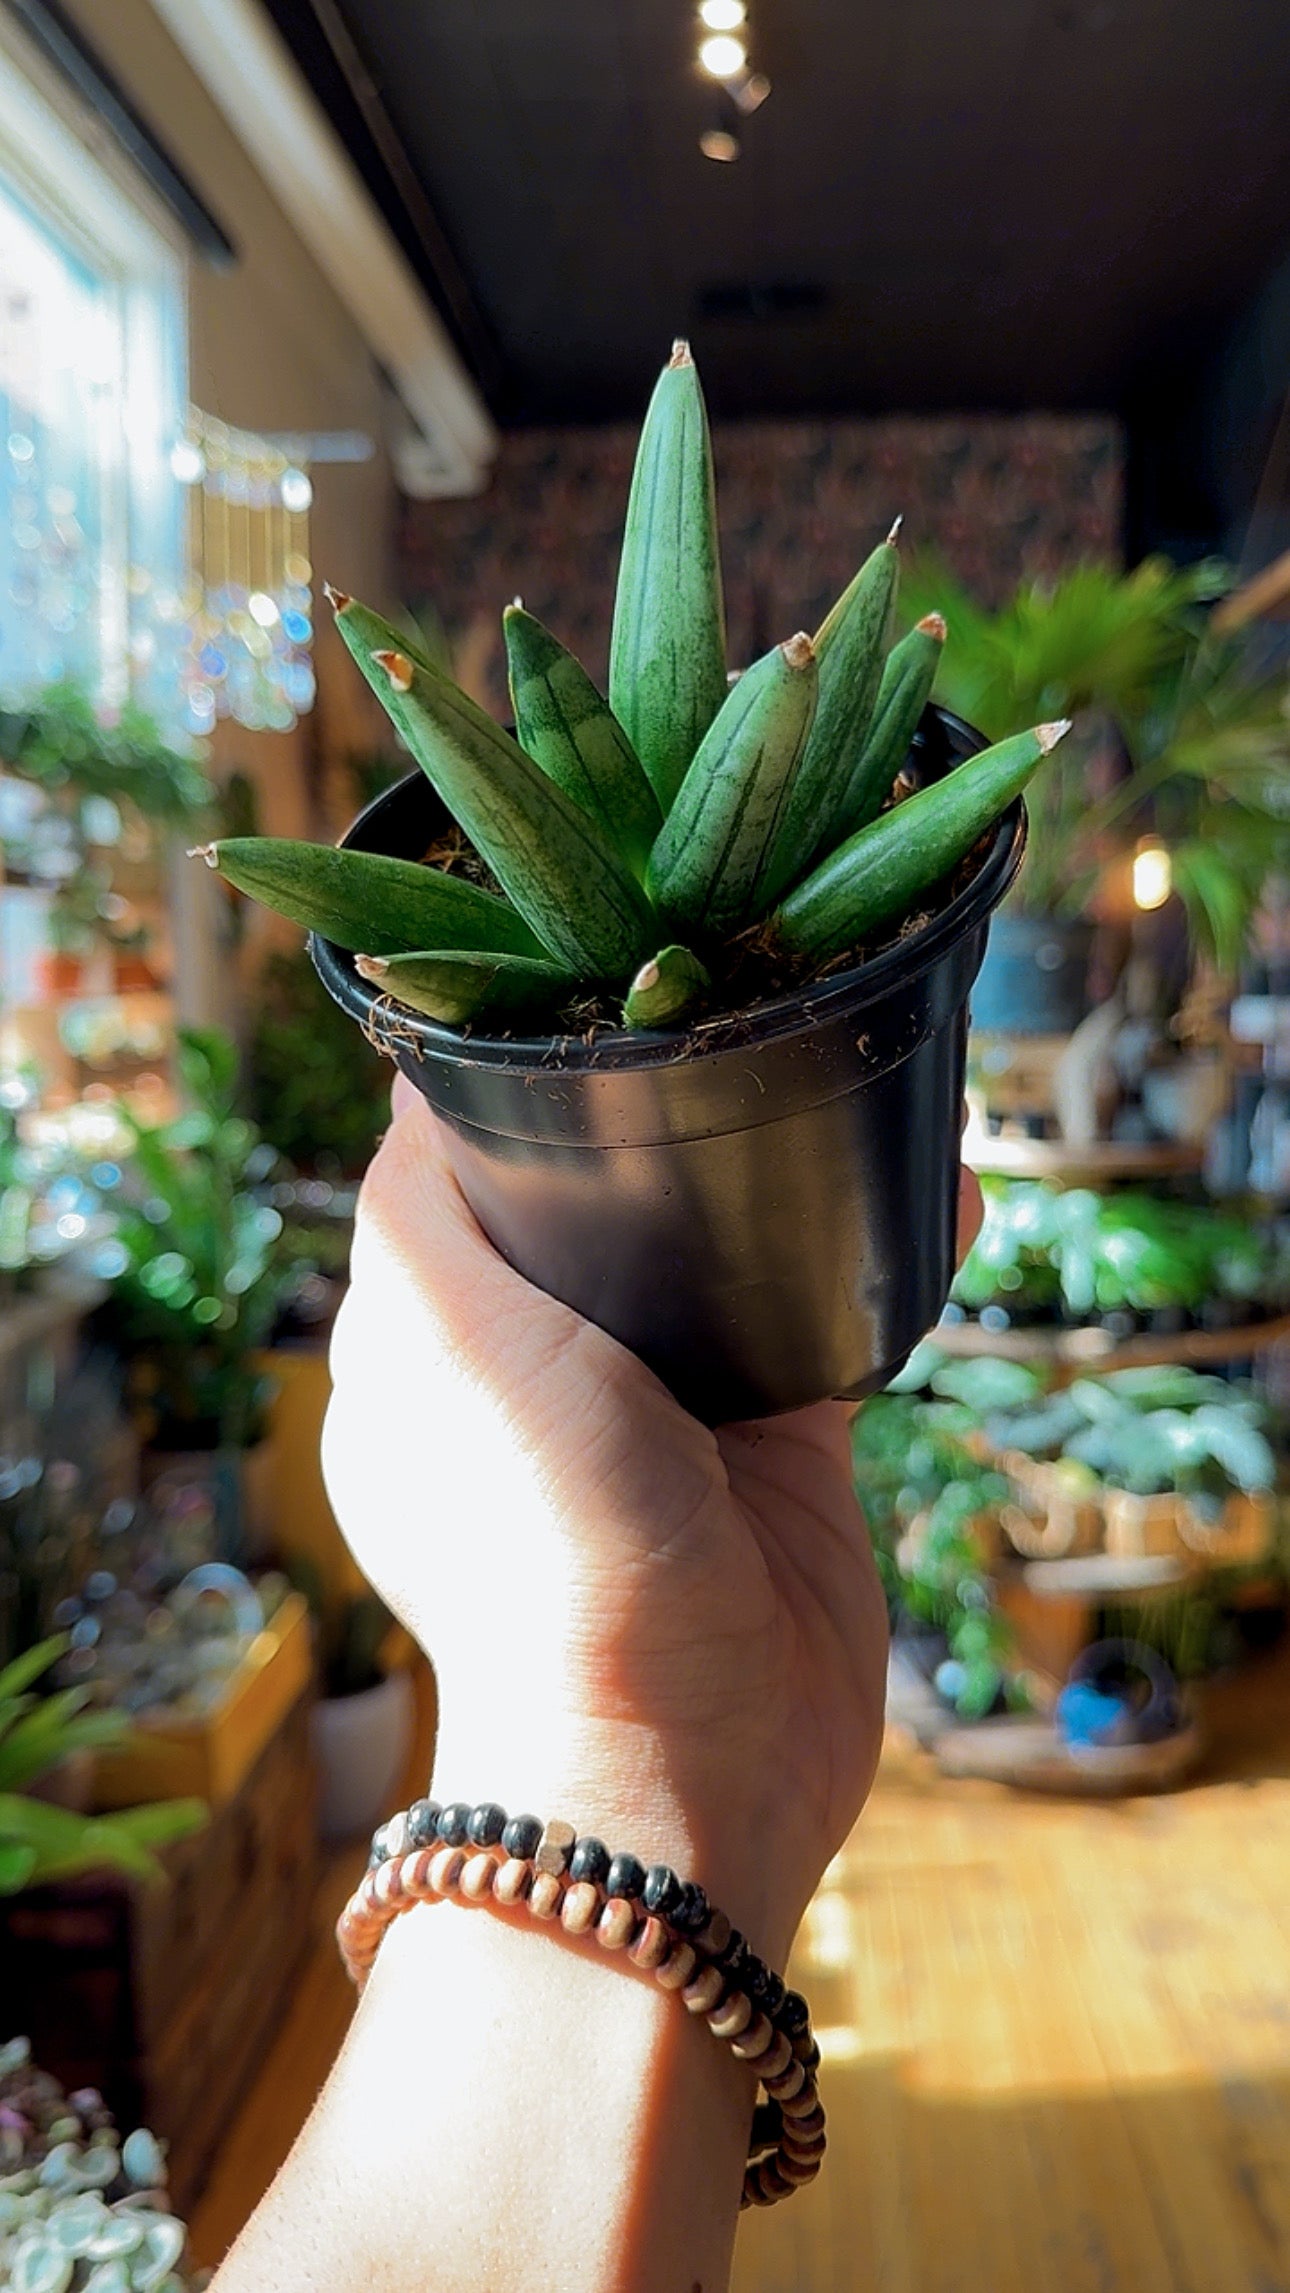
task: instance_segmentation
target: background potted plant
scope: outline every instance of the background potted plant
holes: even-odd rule
[[[0,2211],[0,2281],[16,2293],[183,2293],[191,2281],[181,2268],[186,2242],[185,2226],[170,2210],[164,2146],[143,2126],[121,2136],[98,2090],[82,2087],[68,2095],[57,2080],[31,2063],[29,2041],[17,2036],[0,2047],[0,2183],[5,2203]]]
[[[163,1875],[154,1850],[201,1827],[207,1812],[201,1800],[175,1798],[96,1817],[59,1803],[60,1772],[79,1754],[124,1746],[132,1732],[126,1715],[109,1709],[89,1709],[90,1690],[75,1685],[43,1696],[36,1687],[71,1644],[64,1634],[37,1643],[0,1670],[0,1896],[107,1867],[146,1881]]]
[[[939,566],[923,563],[905,586],[915,608],[936,604],[954,630],[937,678],[937,695],[996,740],[1034,720],[1029,711],[1075,717],[1076,736],[1038,770],[1027,793],[1033,831],[1025,864],[1006,907],[992,923],[989,953],[973,998],[977,1024],[1006,1031],[1068,1032],[1084,1014],[1092,931],[1088,909],[1109,852],[1129,852],[1139,837],[1160,838],[1170,854],[1173,884],[1185,904],[1194,944],[1227,972],[1237,968],[1267,878],[1290,862],[1290,810],[1281,793],[1290,746],[1283,673],[1263,661],[1249,633],[1216,629],[1206,608],[1231,588],[1231,572],[1213,561],[1179,569],[1152,557],[1126,574],[1095,564],[1082,565],[1050,584],[1024,583],[1000,611],[987,612]]]
[[[701,394],[687,348],[677,345],[642,431],[616,595],[608,702],[558,640],[515,605],[504,617],[518,739],[501,730],[416,643],[351,598],[334,597],[339,631],[421,769],[371,807],[341,848],[226,839],[203,854],[234,883],[311,928],[324,981],[444,1117],[458,1178],[487,1230],[512,1263],[639,1351],[690,1405],[716,1421],[882,1384],[941,1309],[952,1269],[966,997],[982,951],[986,918],[1016,870],[1023,831],[1020,789],[1065,727],[1049,724],[984,752],[967,728],[924,708],[945,631],[933,617],[887,652],[898,567],[894,533],[872,553],[815,636],[789,638],[728,685],[710,450]]]
[[[259,1192],[277,1157],[236,1107],[237,1061],[233,1044],[215,1030],[181,1030],[177,1047],[178,1074],[187,1104],[172,1121],[155,1125],[122,1107],[129,1142],[120,1187],[112,1195],[115,1258],[109,1303],[101,1310],[101,1327],[125,1362],[127,1398],[144,1441],[148,1476],[183,1470],[211,1482],[221,1503],[227,1558],[237,1558],[247,1500],[247,1460],[263,1436],[269,1382],[259,1359],[279,1310],[286,1274],[281,1251],[282,1217]]]
[[[408,1670],[384,1665],[383,1652],[394,1622],[376,1594],[357,1595],[339,1604],[323,1604],[318,1587],[306,1583],[318,1619],[321,1693],[312,1715],[313,1744],[319,1779],[319,1829],[324,1840],[334,1841],[368,1835],[390,1806],[411,1749],[415,1693]]]
[[[6,866],[51,889],[47,984],[54,993],[75,993],[86,957],[99,943],[111,950],[118,987],[152,984],[145,958],[148,934],[142,917],[114,886],[123,849],[142,826],[165,833],[191,826],[212,802],[212,788],[197,762],[166,744],[152,718],[131,702],[108,718],[74,680],[48,685],[26,705],[0,709],[0,771],[28,785],[34,797],[6,827]]]

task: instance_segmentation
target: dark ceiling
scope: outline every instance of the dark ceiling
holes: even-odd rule
[[[1025,406],[1119,406],[1201,358],[1290,245],[1290,18],[1284,0],[858,0],[747,0],[753,61],[774,83],[734,166],[705,160],[697,136],[716,115],[713,87],[696,73],[694,0],[269,0],[272,10],[392,215],[399,204],[336,66],[340,9],[438,221],[423,215],[418,255],[502,419],[569,420],[634,414],[673,334],[692,334],[714,408],[722,414]]]

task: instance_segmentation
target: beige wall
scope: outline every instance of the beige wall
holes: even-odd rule
[[[380,731],[379,715],[334,634],[320,587],[324,579],[386,607],[394,602],[395,491],[382,444],[382,389],[374,364],[353,322],[147,0],[65,0],[67,10],[237,246],[236,263],[221,271],[192,251],[189,263],[190,392],[202,409],[236,426],[267,431],[359,430],[377,441],[377,456],[367,464],[315,466],[311,539],[317,605],[319,705],[291,733],[254,734],[222,724],[213,742],[215,771],[237,765],[252,772],[260,786],[264,828],[277,833],[333,832],[348,799],[334,768],[349,749],[372,744]],[[216,966],[201,958],[182,995],[190,1016],[232,1018]],[[255,918],[252,944],[270,927]]]

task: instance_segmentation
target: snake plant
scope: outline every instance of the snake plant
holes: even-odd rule
[[[898,573],[896,529],[872,551],[814,636],[794,634],[732,680],[727,665],[710,437],[699,379],[687,346],[678,342],[657,384],[639,440],[614,607],[608,698],[556,637],[516,602],[503,616],[516,733],[512,737],[452,681],[439,657],[355,599],[329,591],[343,641],[485,868],[491,883],[394,857],[263,838],[226,838],[200,852],[238,888],[355,954],[359,974],[395,1000],[450,1026],[546,1019],[582,998],[617,992],[627,1026],[671,1029],[692,1019],[730,942],[754,933],[803,980],[880,932],[890,937],[1014,799],[1066,726],[1048,723],[1005,740],[899,804],[890,801],[939,661],[946,625],[934,612],[888,652]]]

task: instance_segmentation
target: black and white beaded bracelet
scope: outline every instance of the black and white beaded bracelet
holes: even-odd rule
[[[612,1854],[598,1838],[578,1835],[569,1823],[508,1815],[496,1803],[442,1805],[422,1799],[376,1831],[367,1873],[337,1921],[337,1938],[348,1972],[361,1991],[387,1925],[418,1903],[449,1898],[519,1910],[577,1937],[593,1936],[605,1951],[622,1952],[685,2005],[754,2070],[767,2098],[755,2111],[741,2204],[771,2204],[816,2177],[827,2140],[816,2080],[819,2058],[806,2001],[763,1962],[696,1882],[682,1882],[668,1865],[645,1866],[631,1854]]]

